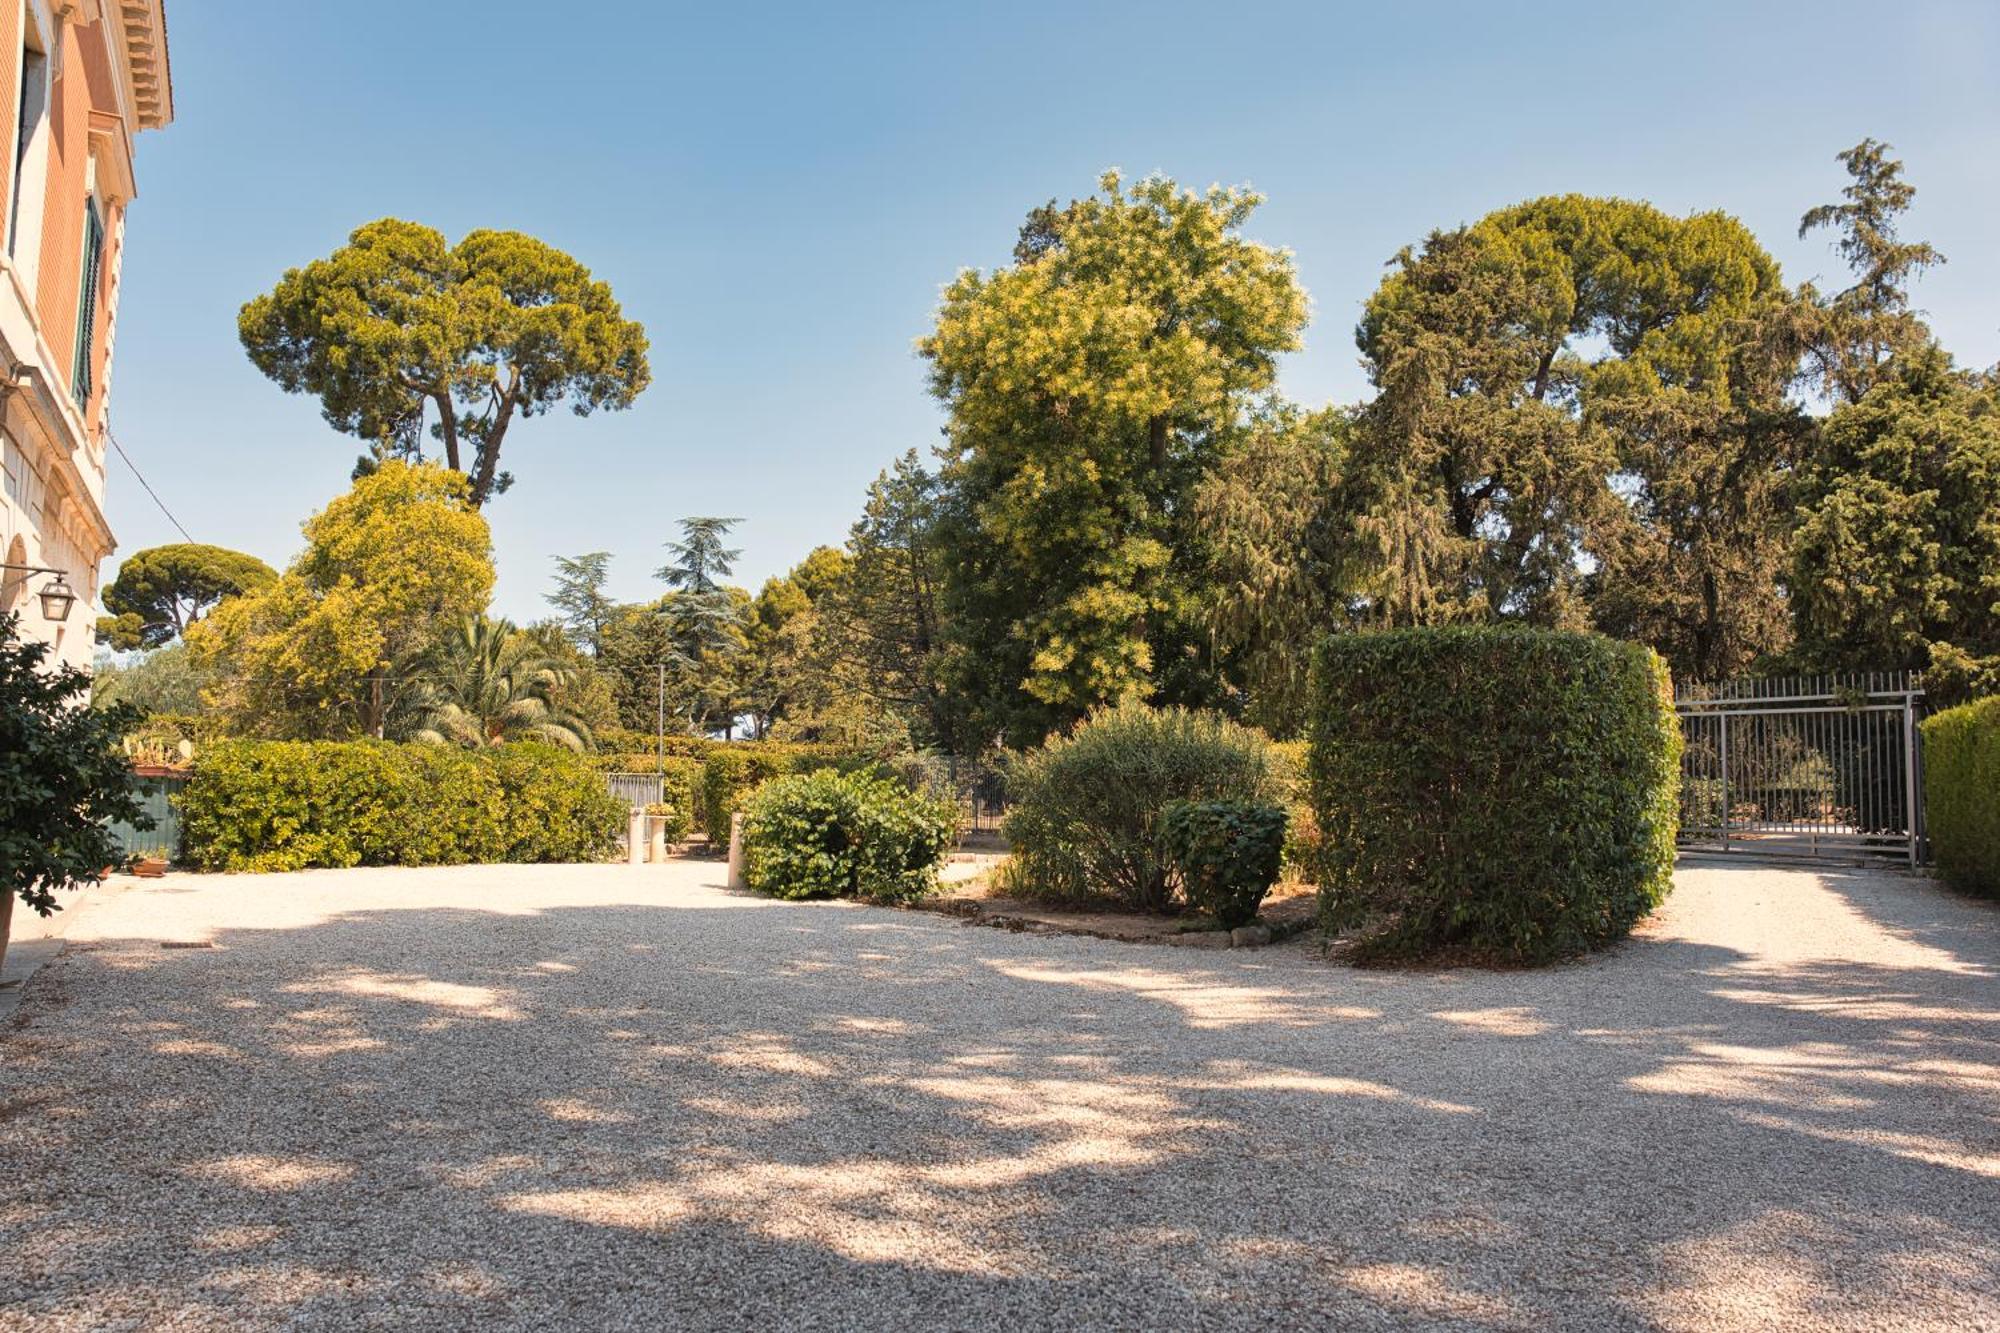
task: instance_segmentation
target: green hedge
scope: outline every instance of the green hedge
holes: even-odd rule
[[[202,748],[180,802],[187,859],[200,869],[267,872],[317,867],[602,860],[608,855],[623,824],[624,807],[607,792],[601,773],[584,757],[540,745],[511,745],[483,751],[383,742],[221,742]]]
[[[712,845],[727,845],[730,818],[759,785],[773,778],[825,768],[853,767],[866,763],[834,747],[763,741],[713,745],[703,761],[697,804],[700,823]]]
[[[2000,897],[2000,697],[1990,697],[1942,711],[1922,722],[1926,824],[1938,875],[1957,890],[1989,897]]]
[[[1618,939],[1665,898],[1671,889],[1681,741],[1664,664],[1649,649],[1593,635],[1514,627],[1462,626],[1337,636],[1324,642],[1316,659],[1310,778],[1322,843],[1321,912],[1329,930],[1361,929],[1367,952],[1406,956],[1458,951],[1504,961],[1541,961],[1569,955]]]
[[[1214,714],[1128,703],[1096,712],[1070,732],[1019,759],[1007,774],[1012,807],[1003,825],[1014,855],[996,873],[995,885],[1004,891],[1069,903],[1108,901],[1136,911],[1170,911],[1177,877],[1161,840],[1160,821],[1164,808],[1176,800],[1281,801],[1285,785],[1279,761],[1263,734]]]
[[[955,806],[912,792],[900,781],[858,772],[823,770],[765,781],[749,798],[744,812],[745,876],[752,889],[790,899],[836,896],[905,901],[931,892],[937,884],[937,868],[957,832]]]

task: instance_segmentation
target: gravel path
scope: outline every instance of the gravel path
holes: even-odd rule
[[[480,868],[165,878],[87,903],[0,1037],[0,1328],[39,1329],[1185,1327],[2000,1328],[2000,912],[1905,877],[1692,867],[1644,937],[1592,962],[1537,972],[1372,973],[1327,966],[1301,945],[1221,954],[989,930],[922,913],[768,902],[722,892],[713,866]]]

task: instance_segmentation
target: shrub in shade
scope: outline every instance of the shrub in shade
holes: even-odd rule
[[[1284,784],[1269,741],[1260,733],[1215,714],[1129,703],[1098,711],[1073,729],[1020,759],[1008,773],[1012,807],[1003,825],[1013,853],[997,874],[996,885],[1007,891],[1072,903],[1108,899],[1136,911],[1166,911],[1172,906],[1173,870],[1161,842],[1160,821],[1164,808],[1177,800],[1281,801]]]
[[[535,862],[601,860],[610,853],[625,807],[608,793],[602,774],[583,756],[541,745],[510,745],[474,751],[435,745],[379,742],[286,742],[234,740],[205,745],[198,753],[191,779],[180,798],[187,859],[202,870],[275,871],[362,865],[427,865],[506,861]]]
[[[1651,650],[1595,635],[1517,627],[1457,626],[1338,636],[1325,641],[1317,655],[1309,775],[1322,839],[1321,914],[1331,930],[1360,929],[1365,951],[1390,957],[1462,952],[1499,961],[1534,962],[1571,955],[1615,940],[1662,901],[1671,888],[1681,742],[1665,666]]]
[[[749,797],[744,812],[745,875],[752,889],[784,898],[855,897],[883,900],[907,900],[925,895],[936,887],[938,866],[956,834],[956,811],[950,804],[912,792],[901,782],[860,772],[844,773],[825,769],[766,781]]]
[[[1229,929],[1254,922],[1261,903],[1280,872],[1286,840],[1287,814],[1282,807],[1267,803],[1232,801],[1182,802],[1169,804],[1161,817],[1162,840],[1177,869],[1189,904]]]
[[[1945,882],[1962,892],[2000,898],[2000,695],[1963,704],[1934,715],[1922,723],[1926,823],[1937,873]]]
[[[758,741],[738,743],[713,743],[702,762],[698,808],[701,826],[712,844],[727,845],[731,815],[743,808],[749,794],[764,782],[779,776],[825,768],[850,767],[862,762],[831,747]]]

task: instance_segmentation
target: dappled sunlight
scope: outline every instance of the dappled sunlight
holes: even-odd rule
[[[1292,1092],[1320,1094],[1331,1097],[1359,1097],[1400,1103],[1427,1111],[1452,1115],[1475,1115],[1481,1108],[1462,1103],[1412,1094],[1382,1083],[1356,1078],[1316,1074],[1301,1070],[1251,1065],[1246,1062],[1218,1062],[1208,1066],[1218,1077],[1194,1081],[1192,1085],[1208,1089],[1247,1092]]]
[[[444,982],[417,975],[358,971],[285,988],[288,993],[324,994],[328,993],[394,1000],[444,1009],[468,1017],[509,1021],[521,1020],[525,1014],[511,1002],[504,1002],[495,988]]]
[[[1977,1023],[2000,1024],[2000,1008],[1974,1009],[1961,1004],[1941,1005],[1927,1002],[1923,994],[1909,990],[1901,993],[1828,994],[1820,990],[1796,990],[1725,987],[1712,991],[1718,997],[1747,1004],[1774,1005],[1802,1012],[1828,1014],[1842,1019],[1893,1022],[1943,1021],[1955,1023]]]
[[[1422,1314],[1431,1319],[1468,1320],[1522,1327],[1531,1322],[1511,1303],[1497,1294],[1473,1291],[1454,1285],[1447,1276],[1430,1267],[1404,1263],[1379,1263],[1344,1267],[1334,1273],[1335,1280],[1386,1308]]]
[[[314,1188],[348,1180],[354,1173],[354,1168],[347,1164],[300,1157],[288,1158],[258,1154],[240,1154],[192,1164],[182,1170],[189,1176],[216,1180],[249,1189],[264,1191],[286,1191]]]
[[[1935,1136],[1917,1135],[1862,1127],[1843,1129],[1792,1117],[1743,1112],[1746,1122],[1861,1148],[1886,1152],[1912,1161],[1968,1172],[2000,1181],[2000,1146],[1992,1149],[1975,1148]]]
[[[1486,1009],[1436,1012],[1431,1017],[1495,1036],[1514,1037],[1535,1037],[1544,1035],[1552,1030],[1552,1025],[1537,1016],[1533,1010],[1521,1005]]]
[[[1040,961],[987,960],[987,965],[1000,975],[1017,980],[1077,987],[1084,990],[1124,994],[1165,1003],[1180,1010],[1189,1027],[1202,1029],[1225,1028],[1247,1025],[1307,1025],[1330,1020],[1367,1020],[1381,1018],[1381,1011],[1370,1007],[1303,1002],[1296,991],[1275,985],[1262,987],[1236,985],[1212,979],[1211,973],[1198,976],[1143,967],[1067,967]]]

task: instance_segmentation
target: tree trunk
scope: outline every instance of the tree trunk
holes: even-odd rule
[[[493,421],[480,440],[477,451],[477,470],[472,483],[471,503],[476,508],[481,507],[490,496],[497,474],[497,465],[501,444],[514,412],[519,386],[519,374],[518,370],[511,373],[507,390],[503,395]]]
[[[8,943],[11,932],[11,921],[17,896],[11,885],[0,885],[0,969],[4,969]]]
[[[441,414],[441,436],[448,467],[455,471],[461,471],[455,412],[448,392],[441,392],[433,396]]]

